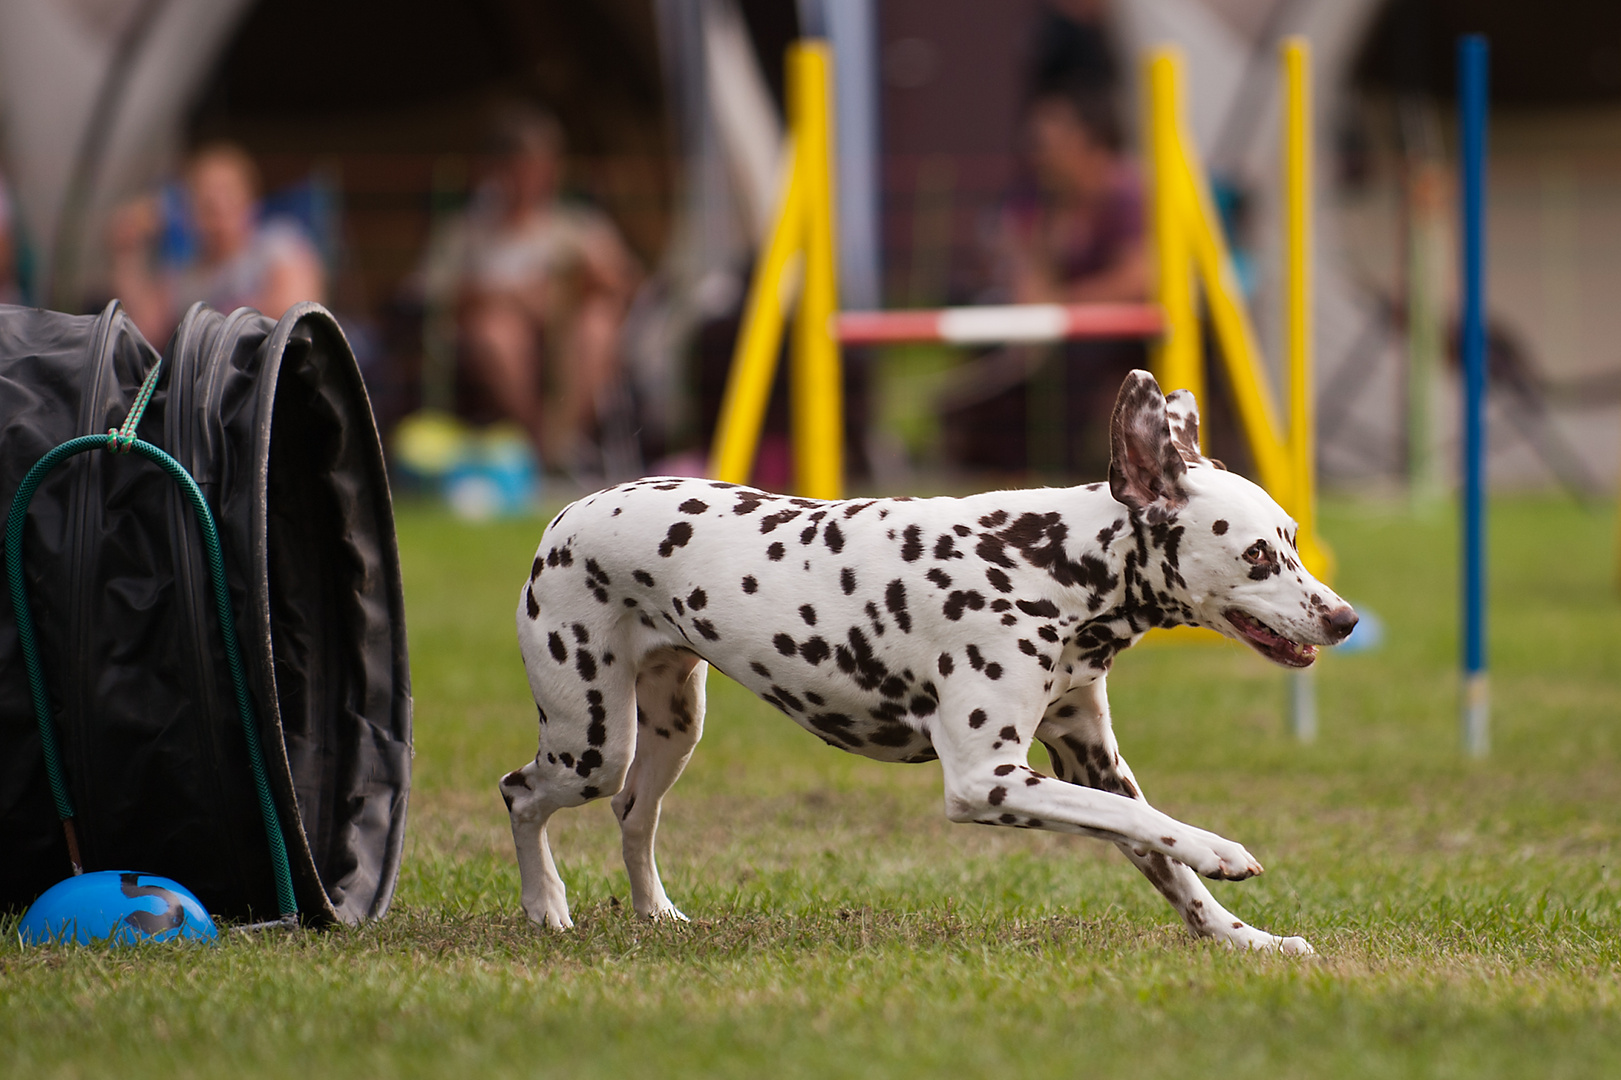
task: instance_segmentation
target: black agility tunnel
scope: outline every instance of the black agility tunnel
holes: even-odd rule
[[[366,393],[348,343],[331,315],[317,304],[301,304],[277,322],[245,308],[226,316],[199,304],[187,313],[171,342],[138,436],[170,453],[196,479],[217,520],[247,680],[304,922],[356,922],[383,914],[391,899],[401,859],[410,778],[411,699],[399,561],[384,461]],[[91,451],[63,462],[40,486],[29,508],[23,546],[28,589],[84,866],[163,873],[189,887],[214,914],[240,919],[276,916],[272,863],[210,588],[202,534],[180,487],[161,468],[138,456]],[[158,356],[115,303],[95,317],[0,306],[0,521],[34,462],[63,441],[119,426]],[[21,908],[72,871],[50,792],[12,606],[0,595],[0,910]]]

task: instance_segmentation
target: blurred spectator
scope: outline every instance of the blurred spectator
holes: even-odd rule
[[[617,377],[620,327],[636,278],[633,261],[612,222],[597,210],[560,197],[563,147],[562,129],[549,113],[516,107],[502,116],[493,133],[491,170],[466,212],[444,229],[431,246],[422,275],[428,304],[454,311],[462,372],[495,410],[525,427],[544,462],[565,471],[579,467],[603,398]]]
[[[1150,281],[1141,179],[1122,151],[1121,132],[1109,98],[1078,77],[1060,87],[1037,90],[1027,111],[1024,132],[1028,173],[999,214],[991,246],[993,300],[1020,303],[1143,302]],[[1147,363],[1143,344],[1133,341],[1082,341],[1048,349],[1025,346],[998,350],[965,367],[940,403],[948,454],[960,465],[1014,472],[1032,469],[1092,475],[1108,465],[1107,418],[1118,388],[1127,371]]]
[[[1026,135],[1032,182],[1015,194],[1002,217],[999,252],[1003,287],[1014,302],[1127,302],[1144,300],[1149,283],[1141,180],[1134,166],[1122,155],[1120,129],[1108,99],[1092,93],[1067,93],[1059,90],[1038,96],[1029,108]]]
[[[11,199],[9,186],[0,176],[0,304],[19,304],[23,301],[18,272],[18,246],[16,240],[14,206]]]
[[[250,156],[235,144],[215,143],[196,151],[187,166],[186,183],[197,250],[195,259],[176,267],[159,267],[154,249],[164,221],[157,196],[137,199],[115,211],[108,233],[113,290],[148,340],[160,344],[167,339],[186,308],[200,300],[223,312],[246,306],[278,319],[294,302],[325,299],[325,275],[320,256],[302,229],[288,220],[258,220],[259,174]]]

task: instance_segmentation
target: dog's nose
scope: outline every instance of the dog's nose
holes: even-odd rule
[[[1351,632],[1358,622],[1358,616],[1351,606],[1343,605],[1324,616],[1324,621],[1335,641],[1343,641]]]

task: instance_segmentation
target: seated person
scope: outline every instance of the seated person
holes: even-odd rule
[[[201,299],[222,312],[246,305],[276,319],[296,302],[325,298],[324,267],[312,243],[297,225],[283,220],[258,221],[259,177],[251,158],[239,146],[217,142],[195,152],[187,166],[186,183],[198,255],[190,264],[166,270],[155,270],[153,248],[162,223],[156,197],[147,197],[115,211],[109,232],[112,287],[141,332],[156,345],[165,341],[188,306]]]
[[[548,113],[515,109],[504,116],[494,132],[491,172],[475,193],[471,206],[434,239],[422,275],[428,304],[453,311],[464,373],[496,411],[524,426],[543,461],[564,471],[577,467],[595,422],[600,397],[617,376],[620,326],[635,280],[633,261],[614,226],[602,212],[560,197],[563,145],[561,128]]]
[[[1036,95],[1027,112],[1024,129],[1027,176],[1001,209],[990,256],[993,285],[987,300],[1004,303],[1144,302],[1150,281],[1141,180],[1121,149],[1120,131],[1108,100],[1094,91],[1061,89]],[[1146,351],[1141,341],[1074,341],[1050,348],[1023,346],[1000,349],[960,369],[940,403],[948,455],[960,465],[1006,472],[1037,470],[1082,475],[1097,474],[1108,465],[1108,417],[1122,379],[1132,368],[1146,366]]]
[[[1149,280],[1141,177],[1121,152],[1121,134],[1107,99],[1092,94],[1055,92],[1039,96],[1031,105],[1026,122],[1027,152],[1033,181],[1012,197],[1002,216],[999,233],[1000,283],[1012,303],[1140,302],[1146,299]]]

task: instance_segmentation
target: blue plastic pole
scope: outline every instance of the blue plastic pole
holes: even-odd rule
[[[1463,664],[1462,737],[1467,755],[1483,758],[1489,750],[1489,696],[1487,679],[1485,561],[1485,410],[1487,383],[1485,315],[1485,165],[1487,134],[1489,51],[1484,35],[1461,36],[1458,43],[1458,91],[1460,126],[1461,214],[1463,307],[1461,344],[1464,380]]]

